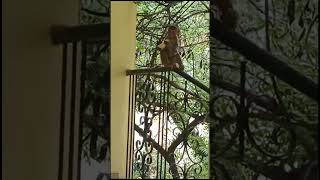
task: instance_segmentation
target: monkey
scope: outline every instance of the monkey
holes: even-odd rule
[[[179,55],[180,49],[180,30],[178,26],[176,25],[170,25],[168,28],[166,37],[164,39],[161,44],[158,45],[158,49],[160,50],[160,54],[161,64],[165,66],[166,67],[173,69],[177,69],[183,71],[184,68],[180,54]]]
[[[239,18],[238,14],[235,10],[232,3],[232,0],[215,0],[213,4],[216,5],[216,6],[218,10],[218,14],[223,26],[226,30],[233,31],[235,31],[236,28],[238,23]]]

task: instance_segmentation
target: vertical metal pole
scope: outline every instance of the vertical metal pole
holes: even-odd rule
[[[168,138],[167,137],[168,132],[168,128],[169,112],[168,114],[169,108],[169,99],[170,85],[170,81],[171,73],[169,70],[168,75],[168,79],[167,84],[168,82],[167,88],[166,95],[167,93],[166,108],[166,133],[165,138],[166,136],[165,145],[165,146],[166,151],[168,147],[167,146],[167,142]],[[164,164],[164,179],[166,179],[166,161]]]
[[[65,106],[66,88],[66,84],[67,64],[67,52],[68,48],[66,47],[69,46],[65,43],[64,45],[63,43],[62,58],[62,73],[61,86],[61,90],[60,115],[60,124],[59,143],[59,159],[58,176],[58,180],[62,180],[63,176],[63,169],[64,149],[64,138],[65,118]]]
[[[80,75],[81,73],[80,92],[80,112],[79,125],[78,142],[78,146],[77,171],[77,180],[81,180],[81,164],[82,146],[82,139],[83,121],[83,117],[85,109],[84,105],[85,93],[85,81],[86,69],[87,51],[87,43],[86,41],[82,41],[81,44],[82,58],[81,63],[81,70]]]
[[[147,143],[146,139],[145,139],[147,135],[146,127],[147,127],[146,123],[148,122],[146,122],[147,118],[147,114],[148,110],[147,112],[145,107],[144,110],[144,124],[143,139],[144,137],[142,145],[142,147],[143,145],[146,150]],[[146,154],[142,154],[142,179],[145,179],[145,164]],[[149,76],[150,75],[147,75],[146,78],[146,85],[148,88]],[[148,93],[149,92],[146,92],[146,98]]]
[[[163,90],[163,94],[162,109],[163,109],[162,114],[162,118],[161,133],[161,147],[163,147],[163,138],[164,134],[163,133],[164,124],[165,112],[164,113],[165,107],[163,106],[165,106],[166,90],[166,83],[164,79],[163,87],[164,85]],[[163,160],[163,156],[161,156],[160,165],[161,163],[160,176],[160,180],[161,178],[162,172]],[[166,77],[167,73],[168,72],[164,72],[164,77]]]
[[[209,37],[210,35],[209,42],[209,87],[210,91],[209,92],[209,116],[211,120],[212,115],[212,111],[213,107],[212,103],[212,99],[214,91],[215,90],[213,84],[212,86],[213,74],[215,74],[214,69],[212,65],[213,60],[214,62],[213,55],[213,47],[211,47],[213,39],[213,37],[211,40],[211,38],[213,34],[212,28],[216,28],[212,26],[214,25],[213,24],[211,20],[209,23]],[[209,166],[209,179],[213,179],[214,170],[213,167],[213,161],[214,147],[215,149],[213,142],[212,144],[212,140],[214,136],[213,131],[214,133],[213,128],[210,121],[209,121],[208,125],[209,125]],[[215,18],[214,17],[214,15],[212,11],[211,11],[209,17],[211,19]],[[211,10],[213,7],[213,4],[210,0],[209,2],[209,6]]]
[[[131,98],[132,100],[131,96],[132,90],[131,92],[132,86],[131,81],[132,83],[132,76],[134,75],[130,75],[129,80],[129,99],[128,103],[129,101],[128,106],[128,125],[127,140],[127,152],[126,156],[127,154],[126,171],[126,178],[129,178],[129,166],[128,168],[129,162],[128,158],[129,144],[131,143],[129,139],[129,126],[131,118]]]
[[[162,75],[163,77],[163,72],[161,72],[160,75],[161,79],[160,77],[160,95],[159,93],[160,106],[161,106],[162,98],[162,92],[163,84],[163,80]],[[158,127],[158,142],[157,142],[159,145],[160,141],[160,134],[161,120],[160,122],[161,117],[161,113],[159,113],[159,117],[158,122],[159,120]],[[157,174],[156,178],[159,178],[160,175],[159,174],[159,151],[157,151]],[[161,163],[160,165],[160,170],[161,168]],[[161,107],[160,108],[161,111]]]
[[[131,162],[132,160],[131,173],[130,178],[134,177],[133,176],[133,164],[134,158],[133,160],[134,147],[134,143],[135,139],[134,135],[135,131],[134,132],[135,116],[135,110],[136,98],[135,94],[136,92],[137,76],[136,74],[133,79],[134,80],[133,87],[133,92],[132,96],[133,100],[132,106],[133,114],[133,119],[131,123],[131,144],[132,146],[130,150],[130,155],[133,155],[131,156],[133,157],[130,156]],[[132,149],[132,153],[131,151]]]
[[[242,61],[241,63],[240,70],[240,106],[242,109],[245,105],[245,81],[246,75],[245,77],[246,73],[246,61]]]
[[[69,139],[70,143],[69,156],[69,169],[68,180],[72,180],[73,178],[73,173],[74,147],[74,137],[75,111],[76,90],[76,78],[77,60],[77,42],[73,42],[72,45],[73,46],[72,53],[72,76],[71,99],[71,105],[70,124],[70,132]]]
[[[187,109],[186,111],[187,107],[187,100],[188,102],[187,95],[187,82],[185,79],[185,86],[184,99],[184,110],[186,113]]]
[[[239,149],[240,157],[242,160],[244,153],[244,129],[243,125],[246,117],[243,117],[243,114],[245,110],[245,85],[246,65],[246,61],[242,61],[241,63],[240,70],[240,106],[239,118],[238,121],[240,121],[240,126],[239,143]]]

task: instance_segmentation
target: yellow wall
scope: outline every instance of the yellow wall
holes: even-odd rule
[[[58,150],[60,99],[60,87],[62,50],[60,46],[53,46],[50,41],[49,28],[52,24],[59,24],[74,25],[78,24],[79,14],[79,0],[31,0],[26,1],[16,0],[4,0],[2,11],[2,25],[3,29],[2,33],[3,41],[2,68],[3,92],[2,90],[3,124],[2,154],[3,160],[3,179],[8,180],[56,180],[58,168]]]
[[[135,58],[135,41],[136,19],[136,5],[132,2],[111,2],[111,173],[119,173],[119,178],[125,178],[126,170],[126,155],[127,139],[128,105],[129,79],[125,74],[125,70],[134,68]]]

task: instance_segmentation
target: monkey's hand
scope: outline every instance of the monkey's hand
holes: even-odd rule
[[[167,39],[163,41],[159,46],[163,47],[161,48],[163,49],[167,47],[170,43],[170,40]]]
[[[164,49],[166,46],[167,45],[163,42],[157,46],[160,50]]]

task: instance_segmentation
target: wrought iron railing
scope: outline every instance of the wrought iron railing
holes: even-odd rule
[[[240,179],[259,179],[263,177],[276,180],[285,179],[317,179],[318,161],[313,157],[317,157],[318,149],[314,145],[318,142],[317,132],[318,116],[317,112],[318,84],[270,53],[264,50],[236,32],[226,31],[218,20],[211,18],[211,24],[210,35],[221,43],[233,49],[244,61],[238,64],[239,60],[233,59],[232,66],[219,68],[222,73],[218,73],[218,69],[214,71],[215,66],[211,66],[210,79],[211,90],[210,99],[210,130],[210,135],[211,171],[210,178],[231,179],[236,176]],[[268,89],[264,87],[266,83],[263,78],[259,78],[256,74],[249,74],[252,69],[265,73],[266,79],[278,79],[278,86],[281,82],[282,88],[278,89],[276,81],[268,84]],[[237,79],[225,77],[230,74],[228,67],[233,73],[240,71]],[[301,107],[309,110],[303,112],[312,112],[312,115],[302,113]],[[306,104],[291,104],[295,101],[303,102]],[[285,90],[289,93],[280,92]],[[211,62],[215,62],[212,57]]]
[[[100,24],[76,26],[71,27],[67,26],[53,26],[51,29],[52,42],[56,45],[62,45],[62,61],[61,92],[59,145],[58,180],[69,179],[81,179],[81,166],[84,156],[89,156],[99,162],[105,159],[110,140],[109,139],[109,101],[103,96],[108,96],[109,82],[108,54],[104,55],[109,46],[109,32],[108,23]],[[99,72],[99,64],[98,59],[102,56],[106,59],[102,61],[108,64],[103,65],[103,72]],[[94,95],[91,91],[103,91],[102,95]],[[69,63],[69,53],[71,53],[71,63]],[[71,87],[68,86],[68,78],[71,83]],[[67,141],[68,146],[65,146],[65,141]],[[94,78],[91,77],[93,73]],[[70,100],[68,95],[70,93]],[[68,129],[65,128],[67,125]]]
[[[293,162],[302,164],[295,156],[301,146],[301,140],[305,138],[298,134],[307,130],[296,121],[302,116],[288,111],[273,97],[265,94],[260,95],[248,88],[247,75],[248,74],[246,60],[240,63],[240,85],[238,86],[215,77],[211,77],[211,83],[216,85],[216,92],[212,92],[210,103],[210,130],[215,132],[210,134],[211,166],[210,177],[220,177],[230,179],[241,169],[245,172],[248,177],[257,177],[261,175],[275,179],[282,179],[293,176],[282,169],[282,163],[286,162],[290,163]],[[317,168],[317,160],[308,160],[306,165],[301,168],[297,168],[295,173],[299,172],[303,176],[307,178],[316,177],[315,173]],[[318,151],[314,148],[308,152],[312,157]],[[309,142],[314,142],[313,137],[308,136]],[[306,127],[315,132],[316,128]],[[311,123],[316,123],[316,119],[313,119]],[[308,147],[312,144],[306,145],[302,145]],[[314,113],[314,117],[318,116]],[[318,105],[314,104],[315,108]]]
[[[129,131],[127,155],[127,178],[140,178],[144,179],[153,178],[173,179],[182,178],[208,178],[209,162],[209,139],[208,125],[205,121],[208,110],[209,90],[207,87],[184,72],[176,71],[171,71],[165,68],[154,68],[150,69],[141,69],[126,71],[130,78],[129,113],[129,122],[128,127]]]

